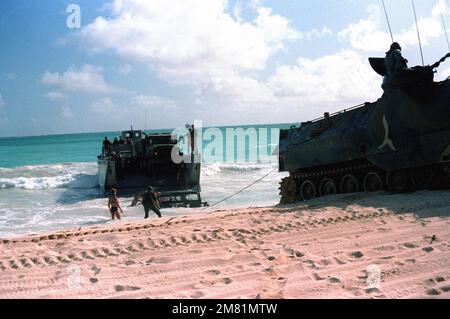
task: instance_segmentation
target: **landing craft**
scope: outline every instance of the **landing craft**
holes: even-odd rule
[[[363,191],[373,192],[386,189],[392,192],[402,192],[440,187],[450,188],[450,77],[441,82],[434,82],[435,69],[450,56],[448,53],[442,60],[430,66],[418,66],[401,78],[391,79],[385,76],[383,85],[384,93],[378,101],[364,104],[313,120],[280,132],[279,151],[279,172],[289,172],[289,177],[282,180],[280,187],[281,203],[285,204],[338,193],[351,193]],[[384,58],[371,58],[369,60],[374,70],[381,75],[385,75]]]
[[[177,145],[177,137],[167,133],[153,134],[147,134],[139,130],[122,131],[121,138],[128,143],[112,145],[102,150],[102,154],[97,157],[98,167],[98,179],[100,187],[106,192],[113,188],[117,188],[121,195],[136,195],[134,204],[136,204],[140,192],[144,191],[148,186],[152,186],[160,195],[160,203],[162,208],[173,207],[200,207],[208,204],[201,201],[200,175],[201,165],[198,153],[194,161],[194,156],[187,156],[183,154]],[[174,163],[172,156],[176,152],[178,159],[186,159]]]

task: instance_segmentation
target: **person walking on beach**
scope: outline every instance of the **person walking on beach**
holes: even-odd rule
[[[117,190],[114,188],[112,188],[110,198],[109,196],[108,205],[109,211],[110,209],[111,216],[113,220],[117,218],[119,221],[121,218],[121,214],[123,214],[123,211],[120,205],[119,200],[117,196]],[[120,214],[119,212],[120,209]]]
[[[157,214],[160,219],[162,216],[160,210],[160,205],[158,197],[151,186],[150,185],[147,189],[146,194],[145,192],[142,199],[142,203],[144,207],[145,213],[145,219],[149,219],[149,211],[151,210]]]

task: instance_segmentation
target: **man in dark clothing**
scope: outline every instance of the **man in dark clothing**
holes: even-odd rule
[[[109,137],[105,137],[103,142],[103,146],[107,146],[111,145],[111,143],[108,138]]]
[[[133,145],[133,142],[131,138],[129,136],[126,140],[125,144],[128,145]]]
[[[186,172],[186,165],[183,160],[178,167],[177,180],[178,184],[183,186],[186,190],[188,187],[188,182]]]
[[[194,124],[192,124],[190,130],[189,128],[189,133],[191,148],[191,154],[195,154],[197,151],[197,137],[198,133],[196,129],[195,128]]]
[[[385,61],[386,73],[389,77],[397,73],[402,71],[408,69],[407,62],[408,64],[408,60],[403,57],[402,54],[402,49],[400,45],[396,42],[394,42],[391,46],[389,51],[387,52],[386,53]]]
[[[117,137],[115,137],[113,143],[113,145],[119,145],[119,139],[118,141]]]
[[[318,128],[314,129],[311,134],[312,139],[313,138],[316,137],[320,135],[324,132],[328,130],[333,124],[332,120],[331,122],[330,114],[327,112],[325,113],[324,114],[324,119]]]
[[[160,219],[162,216],[160,210],[160,205],[159,200],[156,194],[151,186],[150,185],[147,189],[146,193],[143,195],[142,202],[145,212],[145,219],[149,219],[149,211],[151,210],[157,214]]]
[[[103,142],[103,149],[105,154],[108,153],[109,149],[111,145],[111,143],[107,137],[106,136]]]
[[[408,68],[408,60],[402,56],[402,49],[398,42],[394,42],[391,46],[389,51],[386,54],[385,61],[384,61],[386,72],[383,81],[382,88],[385,90],[395,88],[407,88],[414,84],[419,82],[421,73],[414,68]]]

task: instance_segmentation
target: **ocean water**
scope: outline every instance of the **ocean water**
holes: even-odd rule
[[[0,238],[100,224],[112,223],[105,198],[97,183],[97,170],[96,157],[101,151],[101,143],[105,135],[111,139],[120,132],[97,133],[11,138],[0,138]],[[201,176],[202,199],[213,204],[236,192],[270,172],[271,174],[248,190],[214,207],[213,209],[236,207],[263,206],[276,204],[279,200],[278,183],[285,174],[277,172],[277,157],[272,155],[277,146],[280,129],[290,125],[268,125],[266,126],[224,127],[213,129],[203,129],[199,131],[199,137],[204,137],[199,147],[203,157]],[[131,197],[120,197],[124,210],[123,221],[141,220],[144,214],[142,206],[130,207]],[[178,208],[163,210],[163,216],[173,216],[198,213],[209,211],[201,209]],[[171,132],[171,130],[158,130],[157,132]]]

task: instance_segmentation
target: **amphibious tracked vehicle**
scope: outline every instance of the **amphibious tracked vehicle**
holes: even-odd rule
[[[391,78],[385,76],[384,58],[369,58],[372,68],[384,78],[383,87],[384,93],[378,101],[364,104],[313,120],[280,132],[279,147],[279,172],[289,172],[289,177],[283,179],[280,186],[281,203],[285,204],[338,193],[353,193],[363,191],[373,192],[386,189],[392,192],[405,192],[413,190],[440,187],[449,187],[450,165],[450,78],[440,82],[434,82],[435,69],[450,56],[449,54],[433,65],[409,69],[401,77]]]

